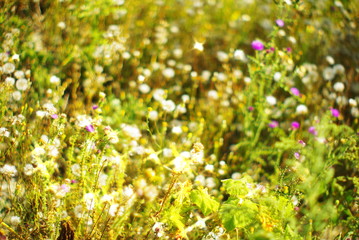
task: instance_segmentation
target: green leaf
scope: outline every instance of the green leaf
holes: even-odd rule
[[[207,215],[217,211],[219,207],[219,203],[215,200],[211,198],[207,191],[203,189],[199,189],[201,190],[195,190],[191,192],[190,197],[191,201],[200,208],[200,209],[204,215]]]
[[[256,204],[249,200],[242,200],[243,202],[239,203],[240,200],[232,200],[225,203],[221,206],[220,211],[220,217],[225,228],[230,231],[236,228],[244,228],[256,222],[257,221],[256,216],[258,212],[258,208]]]
[[[223,185],[223,186],[225,189],[230,195],[239,197],[244,196],[248,194],[249,190],[247,186],[247,183],[249,183],[248,179],[244,177],[244,178],[236,180],[231,179],[223,180],[222,179]]]

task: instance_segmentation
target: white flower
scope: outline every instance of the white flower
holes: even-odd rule
[[[153,92],[153,98],[157,101],[161,101],[165,99],[166,98],[165,94],[166,95],[165,91],[162,89],[155,89]]]
[[[175,75],[175,71],[171,68],[165,68],[162,72],[162,73],[165,78],[170,79],[174,77]]]
[[[251,78],[250,77],[246,77],[245,76],[244,81],[246,84],[250,84],[251,82]]]
[[[357,106],[357,101],[354,99],[350,98],[349,101],[350,106],[355,107]]]
[[[150,92],[150,87],[146,84],[141,84],[139,87],[139,91],[144,94],[146,94]]]
[[[204,81],[206,82],[209,81],[209,80],[211,76],[211,72],[207,70],[204,70],[203,72],[202,70],[201,77],[203,80]]]
[[[217,100],[219,98],[218,95],[217,91],[213,90],[209,90],[207,94],[209,99],[213,100]]]
[[[333,65],[335,62],[334,58],[330,56],[328,56],[327,55],[326,60],[330,65]]]
[[[163,156],[166,158],[171,158],[173,155],[172,150],[168,148],[164,148],[163,151]]]
[[[218,51],[217,53],[217,57],[220,62],[228,62],[229,59],[228,54],[222,51]]]
[[[58,77],[54,75],[50,77],[50,83],[54,84],[55,85],[59,85],[61,81],[59,77],[58,79]]]
[[[32,155],[36,157],[43,155],[46,153],[45,149],[42,147],[38,147],[40,146],[33,148],[35,149],[31,152],[31,156]]]
[[[74,175],[78,177],[81,176],[81,166],[78,164],[74,164],[71,166],[71,170]]]
[[[10,223],[14,226],[18,226],[16,225],[20,224],[21,220],[20,217],[16,216],[12,216],[10,219]]]
[[[92,124],[92,118],[90,116],[84,115],[81,115],[77,116],[77,125],[82,128]]]
[[[178,48],[177,48],[173,50],[173,55],[174,53],[175,58],[181,58],[183,54],[183,53],[182,49]]]
[[[74,212],[75,216],[78,218],[82,218],[83,214],[83,209],[82,205],[77,205],[76,207],[75,205]]]
[[[156,111],[150,111],[148,115],[148,118],[153,121],[159,120],[158,119],[158,112]]]
[[[282,75],[281,74],[280,72],[276,72],[273,77],[275,81],[279,81],[280,80]]]
[[[25,75],[23,71],[15,71],[14,75],[16,79],[20,79],[25,77]]]
[[[153,225],[152,230],[156,235],[156,237],[162,237],[164,234],[164,223],[160,222],[157,222]]]
[[[300,104],[302,105],[298,105],[296,109],[296,114],[300,115],[305,114],[309,113],[308,112],[308,109],[306,105]]]
[[[36,112],[36,116],[42,118],[47,115],[49,114],[45,111],[40,110]]]
[[[161,103],[163,110],[167,112],[171,112],[175,110],[176,106],[174,102],[171,100],[165,100],[161,101]]]
[[[117,212],[118,213],[119,204],[112,204],[109,209],[108,211],[109,215],[113,217],[116,216]]]
[[[328,81],[334,80],[333,79],[335,76],[335,71],[331,68],[330,67],[326,67],[323,71],[323,78]]]
[[[133,126],[125,124],[121,124],[121,128],[122,130],[125,134],[126,135],[136,140],[137,140],[142,136],[140,130],[135,126]]]
[[[337,65],[334,65],[333,69],[336,74],[343,74],[345,73],[345,69],[343,65],[339,64],[335,64]]]
[[[7,77],[5,80],[5,84],[11,86],[13,86],[15,83],[15,79],[11,77]]]
[[[11,177],[13,177],[17,175],[17,171],[15,166],[7,164],[6,164],[1,168],[0,169],[0,173],[1,173],[6,176]]]
[[[183,131],[182,132],[182,127],[180,126],[176,126],[172,128],[171,132],[177,135],[180,135]]]
[[[204,45],[203,47],[204,43],[201,43],[196,41],[194,44],[193,48],[199,51],[203,51],[204,49]]]
[[[92,193],[87,193],[84,195],[84,199],[83,197],[87,210],[93,210],[95,206],[95,195]]]
[[[26,164],[24,168],[24,170],[23,170],[25,175],[30,176],[33,174],[35,169],[32,164]]]
[[[267,95],[266,100],[268,104],[273,106],[276,105],[277,101],[275,97],[273,96],[268,96]]]
[[[247,58],[243,50],[235,50],[234,54],[234,58],[237,60],[239,60],[245,63],[247,62]]]
[[[14,72],[15,70],[15,65],[12,63],[7,63],[3,65],[2,68],[3,73],[8,74],[10,74]]]
[[[7,128],[3,127],[1,127],[0,130],[0,136],[9,137],[10,135],[10,133]]]
[[[335,91],[339,92],[343,92],[345,87],[343,83],[341,82],[336,82],[333,87]]]
[[[14,91],[12,94],[12,98],[16,101],[20,101],[22,94],[21,96],[21,92],[17,91]]]

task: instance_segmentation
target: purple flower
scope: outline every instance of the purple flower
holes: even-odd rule
[[[300,96],[300,91],[296,88],[294,87],[290,89],[291,93],[296,96]]]
[[[89,132],[94,132],[95,130],[93,126],[94,125],[88,125],[84,128]]]
[[[283,20],[279,19],[278,19],[274,22],[276,22],[277,26],[282,27],[284,27],[285,24]]]
[[[52,113],[51,118],[56,119],[58,118],[58,115],[57,114],[53,114]]]
[[[68,185],[64,184],[63,183],[60,187],[62,191],[66,193],[70,191],[70,187]]]
[[[258,40],[256,40],[252,42],[251,45],[254,50],[260,51],[264,49],[264,46],[262,42]]]
[[[99,106],[97,105],[93,105],[92,108],[94,110],[98,109]]]
[[[298,143],[300,143],[304,148],[306,145],[306,144],[303,140],[299,140]]]
[[[309,126],[308,132],[316,136],[317,136],[317,132],[314,126],[310,127]]]
[[[248,111],[252,112],[254,109],[254,107],[253,106],[249,106],[248,109]]]
[[[292,129],[298,129],[300,127],[300,123],[296,121],[295,121],[291,123]]]
[[[338,118],[340,114],[339,110],[334,108],[331,108],[331,112],[332,116]]]
[[[73,184],[77,183],[77,180],[71,180],[71,184]]]
[[[275,128],[279,126],[279,124],[277,121],[273,121],[267,125],[271,128]]]
[[[291,52],[293,50],[289,47],[287,47],[286,50],[287,52]]]
[[[296,152],[295,151],[294,156],[298,161],[300,157],[300,153]]]

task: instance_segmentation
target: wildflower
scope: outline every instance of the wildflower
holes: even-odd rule
[[[300,127],[300,123],[295,121],[291,123],[292,129],[298,129]]]
[[[339,110],[334,108],[331,108],[331,112],[332,116],[338,118],[340,114]]]
[[[2,68],[4,74],[10,74],[14,72],[15,70],[15,65],[12,63],[7,63],[3,65]]]
[[[276,72],[273,77],[273,78],[275,81],[279,81],[280,80],[282,76],[280,72]]]
[[[6,164],[1,168],[0,169],[0,173],[1,173],[6,176],[9,177],[13,177],[17,175],[17,171],[15,166],[7,164]]]
[[[339,92],[343,92],[345,87],[343,83],[341,82],[336,82],[333,87],[335,91]]]
[[[217,91],[213,90],[209,90],[207,94],[209,99],[213,100],[217,100],[218,99],[218,95]]]
[[[156,237],[162,237],[164,234],[164,223],[160,222],[157,222],[153,225],[152,230],[156,235]]]
[[[299,105],[298,105],[296,109],[296,113],[299,115],[302,115],[308,113],[308,109],[307,106],[306,106],[302,104],[301,104]]]
[[[95,206],[95,195],[92,193],[86,193],[83,198],[86,205],[87,210],[93,210]]]
[[[51,118],[56,119],[58,118],[58,115],[57,114],[53,114],[52,113]]]
[[[295,151],[294,156],[298,161],[300,158],[300,153],[296,152]]]
[[[267,125],[271,128],[275,128],[279,126],[279,123],[278,122],[273,120],[272,122]]]
[[[141,84],[139,87],[139,91],[144,94],[145,94],[149,93],[151,89],[150,88],[147,84]]]
[[[12,77],[7,77],[5,80],[5,84],[11,86],[13,86],[15,83],[15,79]]]
[[[264,46],[262,42],[258,40],[256,40],[252,42],[251,45],[254,50],[260,51],[264,49]]]
[[[3,127],[1,127],[0,130],[0,136],[9,137],[10,135],[10,133],[7,128]]]
[[[278,19],[274,22],[276,22],[277,26],[282,27],[284,27],[285,24],[283,20],[279,19]]]
[[[196,41],[194,44],[193,48],[201,52],[204,50],[204,45],[203,47],[204,43],[201,43]]]
[[[93,125],[88,125],[84,128],[89,132],[91,132],[91,133],[95,131],[95,129]]]
[[[312,127],[309,127],[308,132],[315,136],[317,136],[317,132],[314,126],[310,126]]]
[[[217,57],[220,62],[228,62],[229,59],[228,54],[222,51],[218,51],[217,53]]]
[[[306,143],[302,140],[298,140],[298,144],[299,142],[304,148],[306,145]]]
[[[16,225],[20,224],[21,220],[19,216],[12,216],[10,219],[10,223],[15,226],[18,226]]]
[[[249,106],[248,109],[248,111],[252,112],[254,109],[254,107],[253,106]]]
[[[175,71],[171,68],[165,68],[162,72],[162,73],[165,78],[170,79],[174,77],[175,75]]]
[[[164,90],[162,89],[155,89],[153,92],[153,98],[157,101],[161,101],[165,99],[166,98],[165,96],[166,94]]]
[[[50,83],[54,84],[55,85],[59,85],[61,81],[59,77],[58,79],[58,77],[54,75],[50,77]]]
[[[335,73],[333,69],[329,67],[326,67],[323,71],[323,78],[328,81],[334,80],[332,79],[335,77]]]
[[[20,79],[25,77],[25,75],[23,71],[16,71],[15,70],[14,75],[16,79]]]
[[[25,91],[28,87],[28,81],[24,78],[22,78],[16,81],[16,88],[21,91]]]
[[[20,101],[22,94],[21,96],[21,92],[17,91],[16,91],[12,93],[12,98],[16,101]]]
[[[268,96],[267,95],[266,100],[268,104],[273,106],[276,105],[277,101],[275,97],[273,96]]]
[[[293,88],[290,89],[291,93],[296,96],[300,96],[300,91],[298,89],[293,87]]]
[[[245,63],[247,62],[247,58],[243,50],[235,50],[234,53],[234,59],[239,60]]]
[[[175,104],[172,100],[164,100],[161,102],[163,110],[167,112],[171,112],[175,110],[176,105]]]
[[[24,168],[24,170],[23,170],[25,175],[30,176],[33,174],[35,169],[32,164],[26,164]]]

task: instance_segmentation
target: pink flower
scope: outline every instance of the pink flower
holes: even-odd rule
[[[291,93],[296,96],[300,96],[300,91],[298,89],[293,87],[293,88],[290,89]]]
[[[317,134],[317,132],[314,126],[310,127],[309,126],[308,132],[316,136]]]
[[[277,121],[273,121],[267,125],[271,128],[275,128],[279,126],[279,124]]]
[[[52,113],[51,118],[56,119],[58,118],[58,115],[57,114],[53,114]]]
[[[300,123],[295,121],[291,123],[292,129],[298,129],[300,127]]]
[[[331,108],[331,110],[332,116],[338,118],[340,114],[339,110],[334,108]]]
[[[248,109],[248,111],[252,112],[254,109],[254,107],[253,106],[249,106]]]
[[[258,40],[256,40],[252,42],[251,45],[254,50],[260,51],[264,49],[264,46],[262,42]]]
[[[303,140],[299,140],[298,143],[300,143],[304,148],[306,145],[306,144]]]
[[[276,22],[277,26],[282,27],[284,27],[285,24],[283,20],[279,19],[278,19],[274,22]]]
[[[84,128],[89,132],[94,132],[95,130],[93,126],[94,125],[88,125]]]
[[[295,151],[294,156],[298,161],[300,157],[300,153],[296,152]]]

